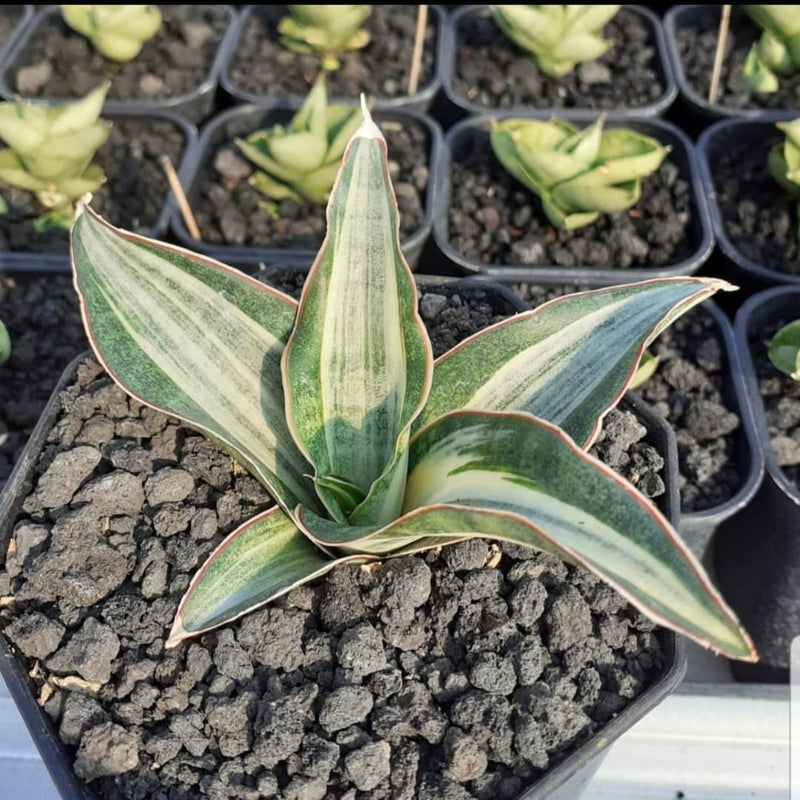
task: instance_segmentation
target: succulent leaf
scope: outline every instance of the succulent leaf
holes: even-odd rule
[[[770,148],[767,159],[767,169],[771,176],[784,190],[790,196],[800,201],[800,118],[787,122],[779,122],[775,124],[785,135],[784,141],[776,144]],[[798,203],[796,214],[798,232],[800,232],[800,203]]]
[[[657,370],[661,360],[661,356],[653,356],[647,349],[643,354],[632,380],[631,381],[628,388],[632,390],[638,389],[642,386],[654,375]]]
[[[0,365],[6,362],[10,356],[11,352],[11,344],[9,335],[7,329],[1,319],[0,322]]]
[[[166,647],[174,646],[183,639],[194,636],[237,618],[273,600],[300,585],[323,575],[337,565],[370,560],[369,556],[360,555],[331,558],[309,541],[279,508],[275,507],[253,518],[235,530],[215,549],[195,576],[180,603]]]
[[[461,409],[528,413],[559,426],[582,447],[589,447],[599,431],[603,416],[618,403],[631,382],[644,349],[682,314],[720,290],[730,290],[732,286],[716,279],[686,277],[661,279],[567,295],[496,324],[467,339],[436,360],[431,391],[426,404],[414,427],[415,432],[446,414]]]
[[[95,49],[104,57],[117,62],[128,62],[139,54],[144,43],[155,35],[161,27],[162,21],[161,13],[156,5],[61,5],[62,17],[67,25],[90,40]]]
[[[404,485],[405,457],[411,422],[419,412],[430,388],[432,361],[430,344],[418,313],[415,283],[400,249],[398,212],[389,174],[385,140],[365,109],[365,120],[354,134],[328,205],[328,233],[305,284],[294,329],[283,360],[288,422],[302,451],[315,468],[317,491],[331,514],[340,521],[387,522],[399,512]],[[344,480],[364,494],[364,501],[348,514],[325,480]]]
[[[782,327],[775,335],[769,345],[768,352],[769,359],[776,368],[796,381],[800,381],[800,320],[795,320]]]
[[[742,7],[748,15],[763,31],[758,41],[751,47],[743,64],[742,73],[751,90],[756,93],[775,93],[780,87],[779,75],[789,76],[800,70],[800,5],[743,5]]]
[[[497,158],[509,173],[539,197],[546,216],[557,228],[572,229],[594,222],[601,213],[612,213],[628,209],[638,202],[640,195],[640,179],[658,169],[669,150],[654,139],[627,129],[603,130],[604,118],[601,114],[598,120],[582,130],[577,130],[568,123],[558,120],[509,119],[493,123],[490,136],[491,146]]]
[[[576,64],[597,59],[611,47],[612,43],[602,38],[602,29],[620,9],[618,5],[492,5],[493,18],[505,35],[533,58],[537,65],[544,73],[553,77],[560,77],[572,71]]]
[[[324,74],[320,74],[301,108],[293,118],[287,128],[277,125],[270,129],[255,132],[245,139],[235,139],[240,151],[261,170],[251,177],[250,182],[253,187],[273,200],[289,199],[320,205],[325,203],[338,173],[345,147],[360,123],[361,117],[358,107],[341,105],[328,106]]]
[[[335,69],[340,66],[337,56],[346,51],[361,49],[370,42],[370,34],[361,26],[371,13],[371,7],[367,5],[288,5],[290,16],[283,18],[278,25],[282,45],[287,49],[298,54],[312,54],[321,59],[323,69]]]
[[[72,238],[73,266],[89,339],[103,365],[124,390],[144,403],[186,421],[229,449],[263,483],[286,511],[301,503],[316,507],[316,499],[306,475],[312,470],[295,445],[286,424],[279,362],[296,313],[296,301],[233,269],[187,251],[115,229],[87,208],[75,222]]]

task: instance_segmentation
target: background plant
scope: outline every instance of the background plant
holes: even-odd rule
[[[0,365],[6,362],[10,356],[11,352],[11,345],[10,338],[4,323],[0,319]]]
[[[96,50],[107,59],[117,62],[127,62],[136,57],[142,49],[143,44],[157,33],[162,23],[162,17],[157,5],[61,5],[62,17],[68,26],[89,39]]]
[[[272,200],[288,199],[320,205],[325,203],[334,183],[346,145],[360,122],[360,112],[356,106],[328,105],[324,73],[321,72],[300,109],[286,128],[280,125],[253,133],[245,139],[235,139],[236,145],[244,155],[261,169],[248,180],[253,187]],[[262,205],[270,213],[276,213],[274,203]]]
[[[560,77],[572,71],[576,64],[597,59],[613,45],[602,37],[602,29],[619,11],[621,5],[494,5],[492,9],[493,18],[506,36],[532,57],[541,71],[552,77]]]
[[[790,196],[796,200],[800,201],[800,118],[790,122],[779,122],[775,124],[785,135],[784,140],[772,146],[768,154],[767,165],[770,174]],[[800,203],[798,203],[796,214],[798,226],[798,235],[800,235]]]
[[[109,83],[96,88],[80,100],[50,108],[21,101],[0,103],[0,137],[9,147],[0,150],[0,181],[8,185],[33,192],[45,213],[34,222],[35,229],[41,230],[53,225],[69,228],[74,218],[74,202],[83,195],[97,190],[105,180],[102,168],[91,163],[96,151],[107,139],[111,124],[99,118]]]
[[[788,5],[743,5],[742,7],[748,15],[763,31],[758,41],[754,43],[747,55],[743,67],[743,76],[753,92],[760,93],[774,93],[780,88],[779,76],[789,76],[800,70],[800,5]]]
[[[337,69],[340,65],[338,57],[343,52],[360,49],[366,46],[370,40],[370,32],[360,27],[371,13],[371,7],[367,5],[288,5],[290,16],[282,18],[278,25],[282,45],[287,49],[298,54],[312,54],[320,58],[322,68],[326,70]]]
[[[775,335],[768,347],[768,357],[775,367],[796,381],[800,381],[800,320],[795,320],[782,327]]]
[[[88,208],[77,218],[72,239],[74,269],[90,340],[106,371],[132,396],[193,425],[229,451],[267,487],[278,505],[248,521],[224,540],[194,578],[179,607],[167,645],[225,623],[342,563],[408,554],[478,535],[541,549],[592,570],[652,618],[734,658],[754,659],[753,645],[668,521],[633,487],[587,453],[605,415],[623,396],[646,345],[680,314],[728,284],[703,278],[662,279],[568,296],[483,330],[435,361],[418,309],[415,282],[399,248],[397,205],[389,176],[386,143],[364,108],[364,120],[350,142],[328,204],[328,232],[298,302],[218,262],[113,228]]]
[[[540,198],[544,212],[554,226],[569,230],[592,223],[603,213],[617,212],[633,207],[641,197],[641,178],[657,170],[670,149],[652,138],[623,128],[604,130],[604,118],[601,114],[597,121],[580,131],[565,121],[557,120],[509,119],[492,123],[491,146],[496,156],[506,170]]]

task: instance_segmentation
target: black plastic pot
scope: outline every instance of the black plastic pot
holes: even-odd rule
[[[18,269],[16,270],[71,272],[70,253],[4,252],[0,251],[0,269]],[[104,117],[110,120],[139,119],[150,117],[169,122],[179,128],[184,135],[185,143],[181,159],[182,163],[187,159],[197,139],[197,130],[195,126],[182,117],[174,113],[146,111],[138,112],[104,112]],[[146,233],[149,238],[162,239],[166,236],[175,203],[171,190],[168,190],[161,210],[155,223]]]
[[[761,489],[745,513],[734,518],[735,529],[718,539],[715,549],[715,566],[722,590],[752,636],[761,656],[760,663],[755,665],[732,663],[733,672],[737,677],[748,680],[788,682],[791,640],[800,633],[800,492],[788,479],[777,463],[771,447],[764,410],[749,345],[752,332],[779,316],[792,319],[800,315],[800,287],[777,287],[751,297],[740,309],[735,322],[735,338],[740,357],[748,404],[745,423],[750,429],[750,435],[759,445],[767,474]]]
[[[743,254],[728,236],[716,196],[715,182],[711,166],[713,156],[720,148],[728,149],[734,141],[754,140],[760,143],[776,134],[775,123],[786,116],[776,112],[768,113],[764,112],[756,119],[728,119],[719,121],[707,129],[700,137],[697,144],[697,159],[705,194],[708,198],[709,213],[717,243],[726,263],[728,273],[734,282],[755,290],[778,284],[789,284],[800,285],[800,274],[793,275],[775,270],[754,261]],[[774,190],[778,193],[783,191],[776,183]]]
[[[489,6],[463,6],[451,16],[445,53],[442,59],[442,85],[445,102],[441,105],[445,123],[449,125],[469,115],[482,115],[500,110],[476,104],[455,91],[454,84],[459,25],[466,15],[489,15]],[[625,119],[662,116],[678,95],[667,52],[666,43],[660,20],[652,11],[640,5],[628,5],[626,9],[639,15],[650,28],[657,55],[657,70],[665,91],[658,99],[644,106],[608,110],[608,119]],[[596,118],[602,109],[574,108],[567,109],[555,108],[536,108],[524,106],[501,110],[516,116],[529,114],[538,118],[561,117],[568,111],[572,120],[588,121]]]
[[[679,686],[685,672],[686,664],[683,641],[671,632],[661,631],[660,639],[664,655],[664,672],[658,680],[570,756],[537,780],[520,795],[519,800],[577,800],[598,768],[609,745]],[[38,706],[27,677],[24,661],[0,635],[0,671],[63,800],[100,800],[72,773],[72,756],[61,742],[54,724],[44,710]],[[36,464],[60,410],[59,393],[73,382],[77,367],[86,354],[75,359],[65,371],[0,499],[0,553],[5,553],[23,502],[33,485]],[[626,398],[626,402],[648,429],[651,441],[665,457],[665,483],[669,486],[662,505],[668,517],[677,522],[677,497],[675,440],[671,428],[647,406],[634,398]],[[497,291],[503,300],[519,310],[522,303],[506,290],[483,281],[461,279],[457,285],[479,285],[482,291]],[[441,285],[445,281],[425,279],[426,285]]]
[[[3,7],[3,11],[7,16],[16,18],[16,22],[8,37],[0,46],[0,66],[4,61],[7,54],[13,46],[17,39],[26,28],[35,13],[35,7],[32,5],[9,5]]]
[[[179,177],[191,207],[198,193],[197,176],[205,168],[210,150],[223,142],[232,142],[235,136],[246,135],[263,128],[279,123],[286,124],[299,107],[298,103],[276,103],[272,104],[239,106],[222,113],[210,121],[203,129],[199,139],[181,166]],[[375,110],[374,117],[379,121],[420,124],[427,134],[429,179],[425,197],[425,211],[423,223],[417,231],[401,242],[403,251],[412,266],[416,263],[432,228],[434,207],[436,200],[436,179],[442,146],[442,135],[439,126],[429,117],[411,110],[400,109],[396,110]],[[310,264],[317,250],[258,246],[230,245],[199,241],[192,239],[177,208],[173,207],[171,222],[172,228],[179,240],[186,246],[228,263],[246,266],[296,259]]]
[[[767,113],[777,114],[779,118],[787,119],[798,115],[796,111],[769,111],[759,107],[741,109],[708,102],[707,98],[699,94],[688,81],[679,52],[677,41],[677,33],[680,29],[693,26],[714,30],[718,29],[722,5],[676,5],[665,15],[663,25],[668,54],[679,95],[678,103],[679,109],[686,121],[686,128],[698,132],[708,125],[720,119],[733,118],[755,118]],[[754,24],[754,42],[758,37],[758,30]],[[744,13],[733,7],[733,14]]]
[[[691,236],[696,244],[693,254],[680,262],[666,267],[615,269],[584,267],[537,266],[523,264],[489,265],[467,258],[455,250],[450,243],[448,211],[451,193],[451,164],[463,159],[469,147],[477,139],[485,139],[487,149],[491,121],[513,117],[538,118],[537,114],[528,112],[505,112],[465,119],[447,132],[437,168],[437,191],[433,233],[436,247],[457,272],[464,274],[482,274],[503,280],[541,284],[557,284],[574,283],[590,286],[603,286],[662,277],[694,274],[712,253],[714,243],[708,208],[696,159],[691,142],[676,126],[659,119],[617,119],[606,122],[608,128],[624,127],[655,138],[672,147],[671,157],[680,169],[681,177],[689,182],[691,189]],[[560,113],[560,118],[574,122],[581,121],[570,112]]]
[[[202,82],[189,92],[171,97],[156,99],[106,100],[103,109],[103,114],[114,113],[166,111],[177,113],[197,124],[212,111],[222,64],[231,45],[237,13],[233,6],[221,6],[227,12],[227,26],[209,70]],[[12,88],[16,62],[35,32],[42,27],[56,23],[60,14],[59,6],[43,6],[37,11],[34,18],[8,52],[0,73],[0,95],[7,100],[12,100],[18,93]],[[65,103],[65,98],[30,98],[31,102],[51,106]]]
[[[220,78],[220,85],[233,102],[261,104],[276,101],[280,103],[301,103],[303,98],[298,96],[257,94],[236,86],[230,76],[230,69],[238,44],[251,16],[255,14],[266,16],[277,25],[278,20],[287,14],[286,6],[274,5],[249,5],[243,9],[236,23],[230,47],[226,54]],[[441,66],[445,60],[447,33],[449,26],[449,20],[442,7],[437,5],[429,5],[429,13],[437,27],[436,51],[431,79],[420,87],[414,94],[390,98],[374,97],[374,108],[382,110],[412,110],[424,113],[429,109],[441,86]],[[333,97],[328,100],[335,103],[353,102],[354,97],[338,98]]]

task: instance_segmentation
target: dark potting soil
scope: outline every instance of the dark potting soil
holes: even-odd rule
[[[580,64],[565,76],[554,78],[541,73],[533,60],[504,34],[490,16],[478,13],[467,14],[459,22],[456,34],[456,62],[453,83],[455,93],[478,105],[488,108],[504,108],[524,106],[539,108],[588,108],[607,109],[634,108],[655,102],[665,92],[657,68],[658,56],[650,25],[637,13],[623,9],[604,27],[604,38],[614,41],[614,46],[598,60]]]
[[[36,675],[33,688],[75,758],[75,771],[104,798],[316,798],[511,798],[621,710],[659,675],[663,660],[655,626],[599,580],[554,558],[515,546],[491,547],[481,539],[367,568],[346,566],[230,625],[165,652],[164,635],[193,573],[225,534],[272,502],[264,490],[209,441],[127,398],[89,359],[78,369],[77,382],[62,395],[63,410],[38,463],[38,479],[15,529],[0,581],[0,595],[16,597],[1,613],[0,625]],[[631,454],[632,422],[617,427],[616,447]],[[450,297],[447,309],[469,305]]]
[[[735,109],[759,108],[774,109],[792,109],[800,107],[800,73],[787,77],[780,76],[780,89],[773,93],[752,93],[742,75],[742,67],[749,49],[760,38],[761,30],[741,11],[734,6],[725,47],[717,105]],[[677,46],[687,81],[702,98],[707,99],[712,74],[718,35],[720,6],[695,6],[698,11],[702,8],[702,17],[694,24],[676,30]]]
[[[790,197],[770,175],[767,169],[767,157],[771,146],[783,139],[783,134],[768,125],[742,132],[741,138],[727,137],[723,147],[709,148],[710,169],[713,177],[716,199],[727,236],[739,251],[750,260],[769,269],[796,275],[800,274],[800,243],[798,239],[798,202]]]
[[[169,121],[146,119],[115,119],[107,142],[98,150],[95,161],[105,172],[108,181],[93,194],[92,207],[112,223],[137,233],[147,234],[156,222],[167,199],[169,186],[157,158],[165,152],[176,166],[186,142],[183,132]],[[55,227],[38,234],[31,224],[43,211],[31,192],[12,187],[4,187],[2,191],[9,208],[8,213],[0,216],[0,251],[48,253],[67,253],[69,249],[69,232]]]
[[[680,173],[678,166],[668,157],[654,174],[642,180],[640,202],[627,212],[603,215],[593,224],[570,231],[555,229],[544,215],[538,198],[506,172],[491,150],[488,133],[475,131],[467,152],[451,165],[451,195],[447,211],[450,245],[464,257],[486,264],[613,268],[672,265],[688,257],[697,247],[691,228],[690,186]]]
[[[236,131],[218,147],[212,148],[198,175],[192,195],[195,215],[204,242],[231,245],[317,250],[321,244],[326,230],[326,210],[324,205],[319,206],[287,200],[277,202],[275,215],[258,206],[270,200],[248,184],[248,178],[257,170],[232,144],[231,139],[236,135],[246,135],[254,131],[250,128],[245,131]],[[412,120],[403,125],[393,121],[378,122],[386,138],[391,172],[399,209],[401,236],[406,237],[416,232],[423,224],[425,212],[425,197],[429,176],[428,158],[429,144],[426,129]],[[241,120],[234,120],[236,127],[241,127]]]
[[[339,69],[326,72],[327,89],[330,97],[356,99],[363,91],[369,97],[385,99],[406,96],[412,56],[418,7],[414,5],[372,5],[372,12],[363,25],[371,35],[371,42],[362,49],[341,54]],[[294,54],[282,47],[277,29],[278,21],[288,14],[286,6],[260,6],[248,19],[236,48],[229,70],[230,83],[237,89],[257,95],[305,97],[319,72],[319,61],[315,56]],[[429,13],[418,85],[423,88],[433,75],[437,33],[435,16]]]
[[[728,368],[723,340],[714,318],[700,307],[692,310],[678,319],[648,348],[650,353],[662,359],[655,374],[636,392],[669,422],[676,434],[678,445],[678,462],[681,511],[690,513],[712,508],[729,500],[741,486],[742,478],[736,459],[736,442],[740,419],[735,406],[723,393],[723,376]],[[520,298],[534,308],[554,298],[587,289],[576,285],[542,286],[522,283],[509,286]]]
[[[751,336],[749,344],[758,382],[759,392],[762,400],[773,453],[777,462],[790,482],[800,491],[800,383],[781,372],[768,359],[768,345],[777,331],[793,319],[786,318],[773,321],[757,330]]]
[[[51,14],[35,31],[9,71],[9,84],[24,97],[71,98],[80,97],[104,81],[111,80],[108,98],[118,100],[152,100],[178,96],[190,92],[201,84],[209,72],[227,23],[227,14],[224,8],[216,6],[160,5],[163,23],[158,33],[144,44],[137,57],[121,65],[107,60],[96,51],[89,40],[66,25],[58,13]]]
[[[5,482],[19,457],[29,436],[64,369],[73,358],[87,347],[72,281],[68,276],[34,278],[31,282],[20,285],[10,278],[0,276],[0,318],[7,327],[12,344],[11,358],[0,367],[0,487]]]

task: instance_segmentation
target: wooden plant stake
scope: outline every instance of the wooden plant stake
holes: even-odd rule
[[[728,35],[731,11],[732,6],[729,4],[722,6],[722,10],[721,15],[711,81],[708,97],[708,102],[713,105],[716,102],[719,90],[719,85],[726,41]]]
[[[417,92],[421,67],[421,63],[428,13],[428,5],[419,5],[417,19],[414,44],[408,84],[408,94],[412,95]]]
[[[198,226],[185,194],[179,182],[178,177],[170,159],[166,154],[162,154],[158,160],[165,174],[178,203],[180,211],[186,226],[190,234],[195,241],[199,241],[201,237]]]

